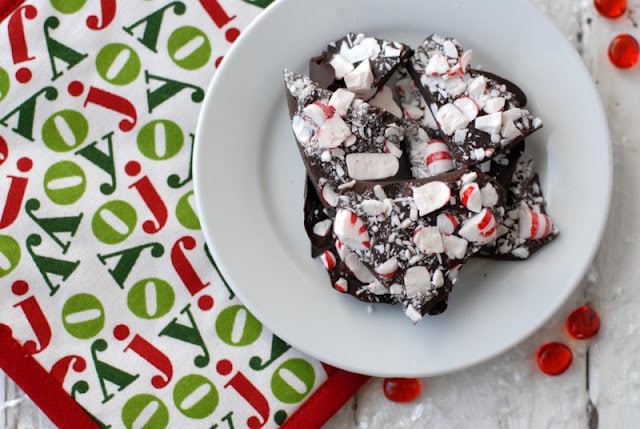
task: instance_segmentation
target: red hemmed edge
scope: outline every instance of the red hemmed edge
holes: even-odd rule
[[[9,16],[16,8],[22,4],[26,0],[0,0],[0,22]]]
[[[280,429],[308,429],[319,428],[325,423],[359,390],[362,385],[370,379],[370,376],[361,375],[328,366],[323,364],[329,378],[290,416],[287,419],[280,427]]]
[[[49,418],[58,428],[99,429],[98,425],[70,395],[64,390],[63,386],[55,382],[48,372],[29,354],[25,352],[23,347],[13,338],[10,328],[5,325],[0,325],[0,366]]]

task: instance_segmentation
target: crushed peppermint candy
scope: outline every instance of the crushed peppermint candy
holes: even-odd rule
[[[500,76],[471,68],[473,52],[463,49],[457,39],[431,34],[415,51],[407,44],[351,32],[328,46],[322,54],[310,59],[310,77],[284,70],[284,79],[293,135],[306,168],[304,227],[311,244],[311,254],[326,268],[333,288],[368,303],[398,304],[414,324],[426,314],[435,315],[447,309],[448,297],[464,263],[473,256],[496,259],[525,259],[558,236],[558,229],[546,211],[546,203],[531,160],[521,160],[527,136],[542,126],[542,120],[525,110],[526,96],[518,87]]]
[[[310,60],[310,77],[324,87],[333,90],[340,88],[346,88],[364,100],[368,100],[378,93],[396,69],[407,60],[413,51],[407,44],[368,36],[362,33],[349,33],[343,37],[329,44],[322,54]]]
[[[519,88],[496,75],[469,68],[473,51],[465,51],[456,39],[433,34],[425,39],[416,50],[409,63],[408,70],[429,107],[443,136],[448,142],[455,160],[463,165],[470,166],[492,157],[499,150],[510,147],[542,126],[542,121],[525,109],[526,99]]]

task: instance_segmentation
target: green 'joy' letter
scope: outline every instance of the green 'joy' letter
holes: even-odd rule
[[[303,359],[297,358],[292,358],[282,363],[275,371],[272,377],[271,386],[273,392],[277,399],[288,404],[300,403],[310,392],[315,382],[315,372],[313,367],[310,363]]]
[[[163,429],[168,427],[170,418],[169,412],[167,406],[158,398],[152,395],[146,394],[138,394],[129,399],[122,408],[122,421],[127,429]]]
[[[67,64],[68,71],[88,56],[88,54],[83,54],[56,40],[50,36],[50,30],[58,28],[60,24],[60,20],[54,16],[49,16],[44,23],[44,33],[52,71],[52,81],[63,75],[63,72],[58,71],[55,60],[58,59]]]
[[[123,27],[123,30],[129,34],[134,35],[133,30],[142,25],[144,25],[143,35],[137,39],[139,41],[145,46],[153,52],[157,54],[157,45],[160,32],[165,11],[172,7],[175,14],[178,15],[182,15],[186,12],[186,7],[184,3],[176,1],[164,6],[151,14],[141,19],[128,27]]]
[[[18,264],[21,258],[21,252],[19,243],[16,240],[9,236],[4,235],[0,235],[0,278],[4,277],[13,271]]]
[[[105,313],[102,303],[94,296],[90,294],[82,293],[73,296],[66,301],[62,310],[62,321],[66,331],[75,338],[82,339],[87,339],[92,338],[100,332],[104,326],[105,320]]]
[[[46,146],[53,151],[62,153],[70,151],[81,145],[87,137],[89,132],[89,123],[85,117],[79,112],[72,110],[62,110],[51,115],[44,123],[42,127],[42,139]]]
[[[178,27],[170,36],[167,47],[169,55],[175,64],[184,69],[189,70],[195,70],[205,66],[211,57],[212,49],[209,40],[204,32],[196,27],[188,26]]]
[[[126,85],[134,81],[139,75],[141,68],[141,62],[137,53],[130,47],[124,44],[116,43],[106,45],[101,49],[96,57],[96,69],[103,80],[114,85]]]
[[[85,193],[87,181],[85,174],[81,167],[71,161],[64,160],[51,165],[45,173],[44,180],[44,191],[48,198],[53,202],[60,205],[71,205],[78,201]]]
[[[226,308],[221,312],[216,320],[216,332],[220,339],[227,344],[234,346],[246,346],[256,341],[261,334],[263,325],[242,305],[237,305]]]
[[[176,408],[187,417],[195,419],[202,419],[211,415],[217,407],[219,400],[218,392],[214,384],[210,380],[203,376],[198,374],[192,374],[184,377],[177,382],[174,388],[173,397]]]
[[[9,93],[10,85],[11,80],[9,75],[4,69],[0,67],[0,101],[2,101],[6,96]]]
[[[175,292],[169,283],[164,280],[157,278],[148,278],[136,282],[131,288],[128,294],[127,299],[128,307],[133,314],[142,319],[157,319],[167,314],[173,306],[175,301]]]

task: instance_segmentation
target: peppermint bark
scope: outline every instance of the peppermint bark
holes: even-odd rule
[[[542,121],[528,112],[521,103],[527,99],[511,89],[502,79],[496,80],[492,74],[470,69],[472,51],[465,51],[455,39],[432,34],[416,50],[409,63],[408,70],[426,101],[456,161],[462,165],[467,166],[480,163],[507,149],[542,126]]]
[[[362,33],[349,33],[340,39],[329,44],[326,49],[321,55],[311,58],[309,66],[311,79],[317,82],[322,86],[331,90],[345,88],[353,92],[360,98],[368,100],[384,85],[397,68],[409,58],[413,52],[409,46],[403,43],[366,36]]]
[[[370,292],[374,291],[380,294],[391,294],[396,302],[401,304],[407,316],[415,323],[438,305],[440,311],[446,307],[446,298],[456,280],[460,268],[466,260],[495,239],[499,220],[505,214],[506,192],[490,177],[466,169],[433,178],[380,183],[360,182],[342,193],[334,222],[333,231],[340,243],[353,252],[375,277],[376,281],[365,286]]]
[[[404,147],[404,128],[401,120],[389,113],[355,97],[353,93],[344,89],[339,89],[334,92],[321,87],[306,76],[285,71],[284,78],[289,105],[292,129],[309,176],[324,205],[331,210],[337,205],[340,190],[353,186],[356,180],[376,180],[409,178],[409,170]]]
[[[508,189],[507,214],[498,232],[499,236],[493,245],[482,249],[479,255],[499,259],[518,260],[525,259],[556,238],[559,234],[558,226],[554,225],[546,210],[546,202],[541,189],[538,176],[534,170],[533,159],[519,161],[512,177],[511,183]]]

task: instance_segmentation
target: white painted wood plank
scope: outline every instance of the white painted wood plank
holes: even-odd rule
[[[501,356],[463,371],[445,376],[423,379],[423,394],[414,402],[407,404],[398,404],[388,401],[382,393],[382,380],[377,378],[372,380],[363,387],[354,400],[348,403],[324,428],[394,428],[399,429],[420,427],[473,428],[554,428],[583,429],[588,426],[587,404],[589,399],[586,389],[586,342],[570,341],[564,330],[564,323],[570,311],[584,302],[584,288],[580,288],[561,310],[533,336]],[[574,352],[574,361],[569,370],[561,376],[550,377],[543,374],[536,368],[535,353],[539,345],[551,340],[562,341],[568,344]]]
[[[598,276],[587,291],[589,297],[597,306],[603,321],[601,332],[593,342],[590,352],[590,393],[599,415],[599,427],[640,427],[640,345],[638,309],[640,305],[640,293],[638,289],[640,252],[640,205],[636,197],[640,191],[640,123],[637,119],[640,112],[640,73],[638,67],[625,71],[615,69],[609,62],[606,54],[609,42],[617,34],[626,32],[640,38],[635,20],[640,12],[640,1],[630,1],[628,14],[615,20],[609,20],[600,16],[591,8],[585,19],[590,19],[590,40],[585,43],[584,58],[595,79],[606,109],[610,125],[614,159],[614,187],[611,211],[604,239],[594,265]]]
[[[55,427],[44,414],[4,373],[0,372],[0,429],[55,429]]]

